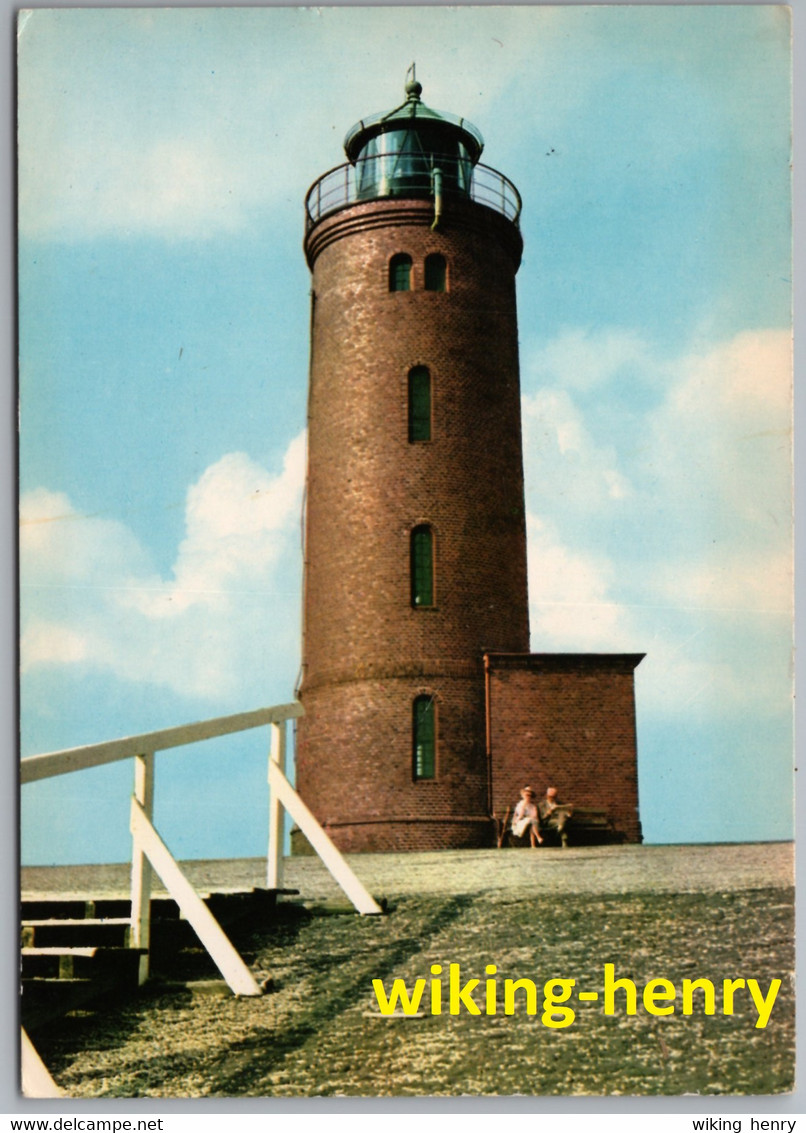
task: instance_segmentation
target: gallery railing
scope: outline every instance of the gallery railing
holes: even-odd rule
[[[390,198],[434,198],[440,194],[447,200],[460,198],[469,199],[492,209],[518,226],[522,204],[520,195],[514,184],[498,171],[482,164],[471,165],[467,160],[447,155],[415,155],[406,152],[396,151],[357,159],[355,164],[346,163],[327,172],[310,187],[305,201],[306,231],[334,211],[360,202]]]

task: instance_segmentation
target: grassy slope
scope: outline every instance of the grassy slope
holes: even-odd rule
[[[147,996],[101,1013],[70,1019],[37,1040],[40,1051],[59,1082],[74,1096],[223,1096],[573,1094],[768,1094],[793,1088],[794,1032],[792,893],[781,888],[717,893],[536,896],[533,889],[508,889],[504,892],[398,897],[388,917],[324,916],[293,908],[271,932],[254,933],[239,944],[259,975],[273,975],[278,990],[258,1001],[196,995],[181,987],[155,986]],[[496,963],[499,977],[532,978],[539,985],[554,977],[575,977],[582,989],[601,989],[603,964],[611,962],[641,987],[651,978],[710,978],[719,988],[724,977],[756,977],[766,992],[770,979],[782,978],[783,985],[767,1028],[755,1029],[756,1012],[746,991],[737,993],[736,1014],[724,1017],[719,994],[715,1016],[703,1016],[698,998],[693,1016],[650,1017],[640,1005],[636,1016],[604,1016],[600,1003],[574,1004],[577,1016],[570,1028],[551,1030],[529,1015],[380,1017],[372,989],[372,978],[429,976],[430,964],[460,962],[464,979],[484,976],[484,964]]]

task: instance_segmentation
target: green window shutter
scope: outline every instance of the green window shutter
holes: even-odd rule
[[[433,606],[434,591],[433,564],[433,534],[430,527],[424,525],[414,528],[411,534],[411,605],[416,608]]]
[[[436,253],[427,256],[425,260],[425,271],[424,275],[425,289],[429,291],[446,292],[447,268],[446,259],[440,254]]]
[[[413,770],[415,779],[433,779],[435,775],[435,710],[433,696],[423,694],[415,699],[413,705]]]
[[[409,291],[411,287],[411,279],[412,259],[408,254],[400,253],[392,257],[389,266],[389,291]]]
[[[409,417],[408,422],[410,442],[429,441],[431,437],[431,379],[429,371],[426,367],[419,366],[412,369],[409,374],[409,398],[408,405]]]

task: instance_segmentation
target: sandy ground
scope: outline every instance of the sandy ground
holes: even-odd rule
[[[257,978],[273,980],[273,992],[257,999],[234,999],[220,983],[204,955],[187,958],[187,969],[156,980],[134,999],[69,1016],[34,1038],[57,1082],[74,1097],[400,1096],[774,1094],[794,1088],[794,1034],[792,846],[784,844],[731,846],[628,847],[353,856],[350,862],[373,894],[389,898],[388,916],[331,915],[344,901],[316,859],[288,861],[285,885],[301,890],[299,899],[286,898],[274,923],[248,926],[234,941]],[[480,1013],[448,1011],[448,967],[458,963],[463,983],[496,968],[495,980],[531,980],[538,996],[533,1010],[524,991],[512,1012],[486,1013],[479,984]],[[24,891],[123,894],[128,886],[126,866],[24,870]],[[373,979],[388,992],[397,978],[411,989],[439,966],[445,1008],[436,1014],[429,990],[415,1013],[381,1014]],[[202,890],[261,884],[262,861],[190,863],[187,871]],[[758,1028],[760,1010],[744,984],[727,1010],[723,980],[756,980],[765,995],[780,980],[766,1026]],[[546,1022],[546,988],[563,979],[572,1018],[560,1029]],[[615,993],[615,1011],[606,1014],[602,1000],[606,965],[637,988],[634,1010],[626,989]],[[643,988],[660,978],[672,986],[671,1013],[655,1015],[643,1002]],[[708,980],[716,990],[712,1014],[702,987],[685,1007],[681,989],[685,981]],[[579,991],[598,992],[596,1002],[578,1000]]]
[[[525,851],[477,850],[403,854],[347,854],[347,860],[367,888],[376,896],[433,893],[476,893],[535,885],[542,891],[556,893],[703,892],[774,887],[793,884],[794,849],[791,843],[647,846],[613,846]],[[129,891],[129,865],[115,865],[23,867],[21,881],[23,898],[62,895],[126,896]],[[201,892],[266,886],[264,858],[183,862],[185,873]],[[341,892],[317,857],[287,858],[282,882],[305,898],[336,899]]]

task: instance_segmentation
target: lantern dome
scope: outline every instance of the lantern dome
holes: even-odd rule
[[[413,77],[405,84],[406,99],[402,104],[387,112],[373,115],[358,122],[347,133],[344,146],[349,162],[355,166],[359,200],[380,196],[408,195],[414,192],[430,192],[434,173],[438,171],[445,189],[469,194],[473,168],[480,158],[484,144],[480,131],[466,119],[431,109],[421,101],[422,85]]]
[[[377,139],[383,135],[394,134],[393,142],[404,142],[411,133],[416,134],[423,148],[434,148],[441,152],[458,154],[459,148],[464,151],[462,155],[474,165],[479,159],[484,147],[483,137],[477,127],[464,118],[430,108],[421,100],[422,86],[416,79],[406,82],[406,100],[399,106],[389,111],[375,114],[360,120],[348,131],[343,146],[350,162],[369,156],[378,149]]]

